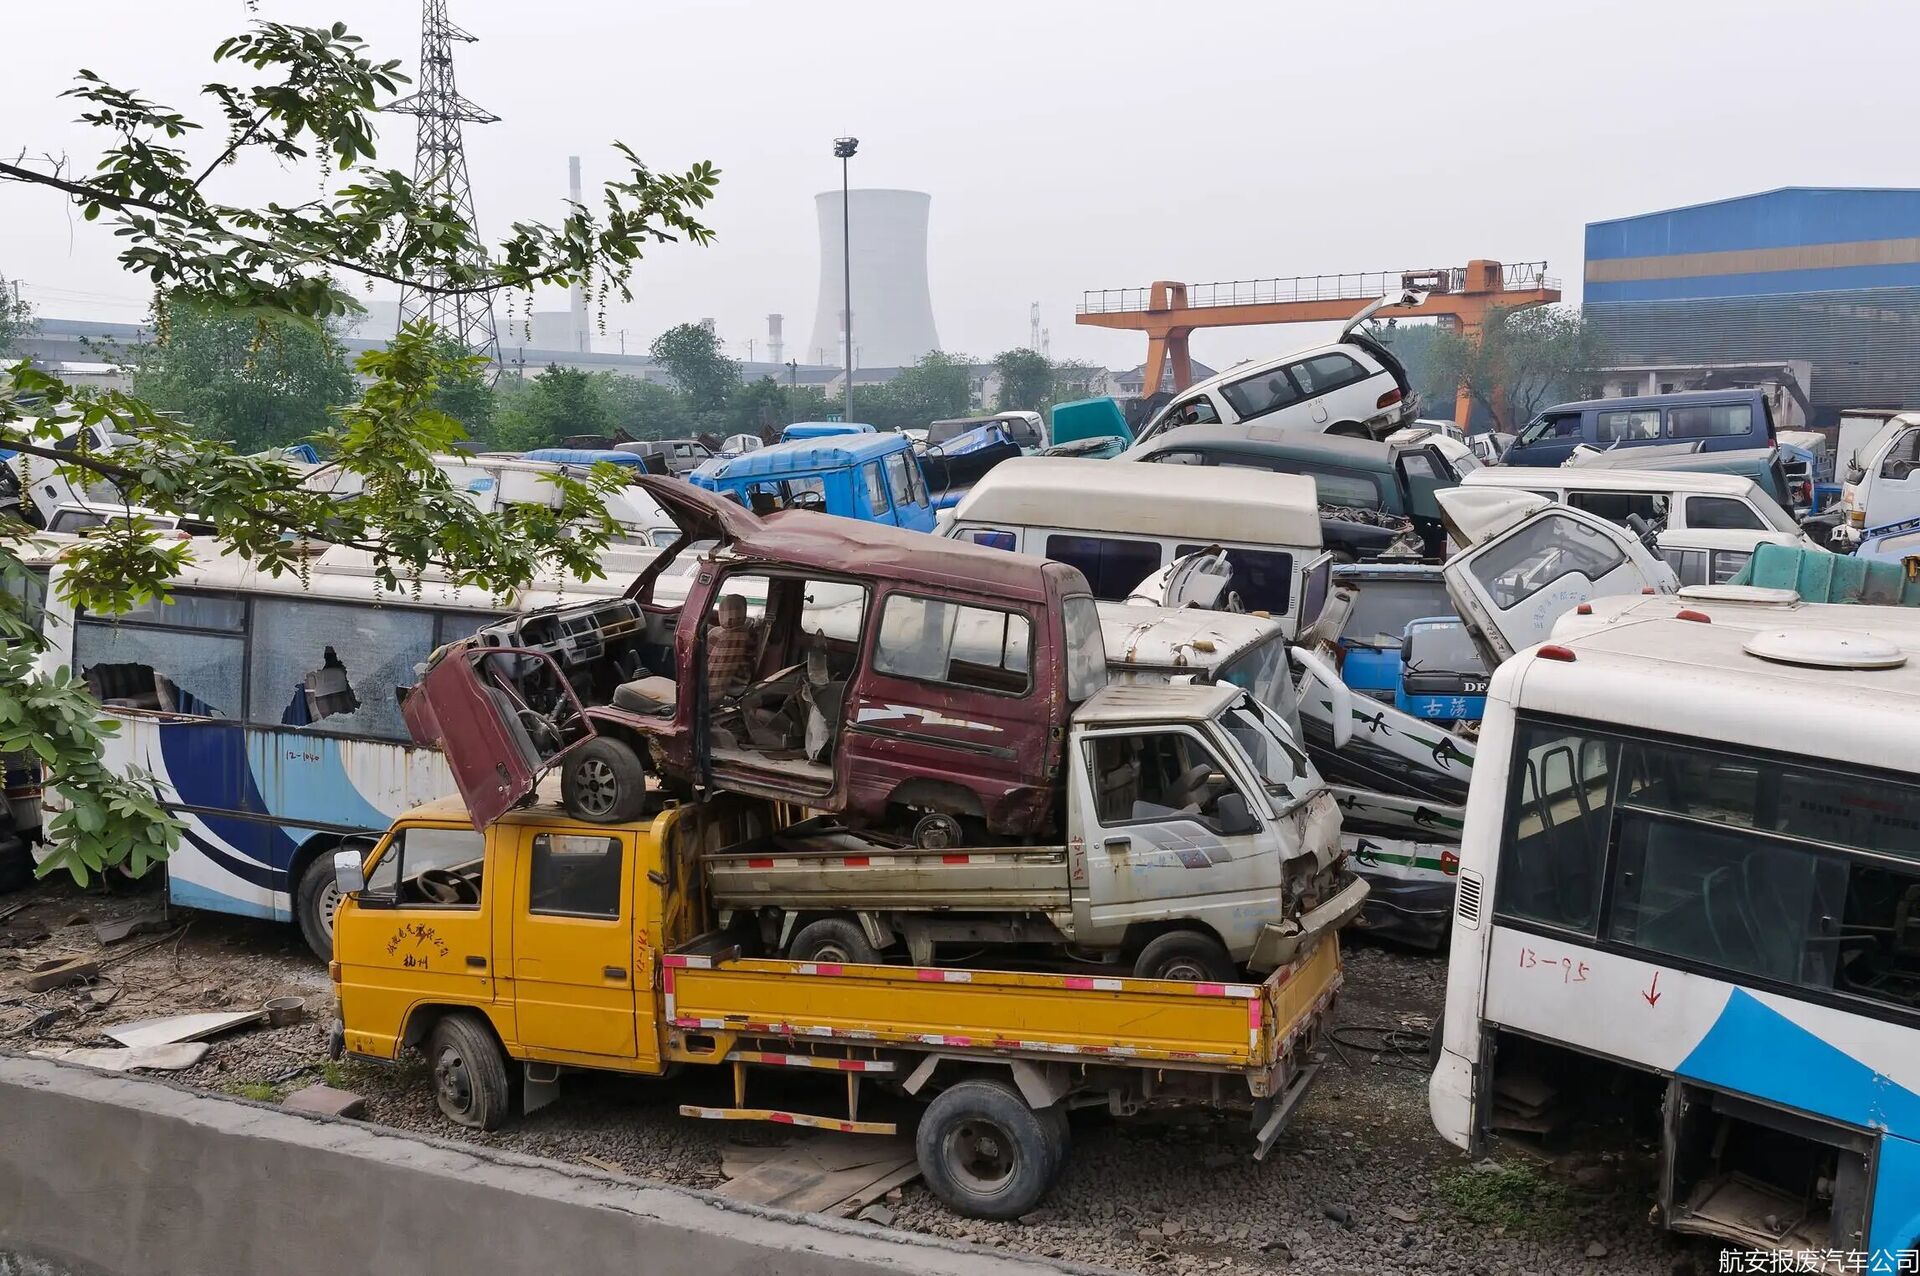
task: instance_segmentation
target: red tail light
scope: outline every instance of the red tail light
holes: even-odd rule
[[[1700,623],[1711,623],[1711,617],[1705,613],[1692,609],[1681,609],[1675,613],[1675,619]]]
[[[1403,392],[1397,387],[1379,396],[1376,405],[1376,409],[1384,409],[1401,402],[1403,398]]]
[[[1550,644],[1538,648],[1537,655],[1541,658],[1561,662],[1576,662],[1575,652],[1563,646]]]

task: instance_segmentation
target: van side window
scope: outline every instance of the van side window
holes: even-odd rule
[[[869,462],[861,467],[861,473],[864,484],[869,512],[876,516],[886,515],[889,508],[886,485],[878,462]]]
[[[1343,354],[1329,352],[1290,366],[1288,370],[1305,397],[1320,395],[1364,379],[1368,374],[1355,360]]]
[[[1561,439],[1578,440],[1582,432],[1581,413],[1572,412],[1544,416],[1523,430],[1516,443],[1523,444]]]
[[[1061,534],[1047,536],[1044,556],[1079,569],[1086,578],[1096,599],[1123,602],[1138,585],[1162,567],[1162,548],[1157,542]]]
[[[1196,466],[1205,466],[1211,463],[1210,458],[1205,453],[1190,449],[1177,449],[1157,453],[1146,459],[1154,463]]]
[[[1905,479],[1920,463],[1920,430],[1912,430],[1904,434],[1889,448],[1879,472],[1880,477],[1894,479]]]
[[[617,920],[621,914],[623,841],[619,838],[591,835],[541,833],[533,839],[529,867],[529,913],[538,914]]]
[[[1741,436],[1752,434],[1752,405],[1746,403],[1676,407],[1668,409],[1668,437],[1680,439]]]
[[[1290,553],[1231,548],[1223,550],[1233,573],[1228,587],[1246,611],[1263,611],[1284,616],[1290,604],[1293,574],[1293,557]],[[1182,557],[1209,549],[1208,545],[1179,545],[1175,552]]]
[[[1658,439],[1660,435],[1660,412],[1656,410],[1604,411],[1596,415],[1596,442],[1602,445],[1623,441],[1638,441]]]
[[[1566,504],[1612,522],[1623,525],[1631,514],[1651,522],[1663,519],[1668,515],[1670,498],[1663,494],[1596,491],[1569,491],[1566,497]]]
[[[1687,497],[1686,514],[1686,526],[1690,528],[1740,530],[1767,530],[1767,525],[1756,511],[1743,501],[1725,497],[1695,495]]]
[[[1219,832],[1217,813],[1222,797],[1240,792],[1219,761],[1198,738],[1176,730],[1134,735],[1102,735],[1087,741],[1087,758],[1099,822],[1105,827],[1188,819]]]
[[[1303,467],[1295,472],[1303,473],[1314,480],[1319,505],[1374,510],[1383,509],[1379,482],[1375,477],[1360,472],[1319,468],[1309,469]]]
[[[1241,419],[1245,420],[1269,413],[1297,402],[1303,397],[1285,368],[1276,368],[1223,386],[1221,392]]]
[[[875,672],[1002,693],[1021,694],[1030,686],[1031,656],[1031,626],[1025,614],[973,607],[910,594],[894,593],[886,599],[871,661]]]
[[[1211,424],[1219,422],[1219,417],[1210,400],[1203,395],[1178,405],[1169,411],[1162,428],[1193,424]]]
[[[1682,586],[1707,584],[1708,551],[1665,548],[1660,551],[1660,556],[1675,573],[1678,583]]]

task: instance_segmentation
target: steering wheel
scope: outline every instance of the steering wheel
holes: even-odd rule
[[[421,872],[414,880],[419,889],[432,903],[448,905],[478,904],[480,899],[479,889],[473,882],[449,870],[441,868],[429,868]]]
[[[1625,523],[1647,549],[1656,549],[1656,538],[1665,520],[1650,521],[1640,515],[1631,513],[1626,516]]]
[[[1193,800],[1197,798],[1199,788],[1206,783],[1213,773],[1212,765],[1202,762],[1190,768],[1176,778],[1174,796]]]
[[[805,491],[794,496],[790,501],[792,508],[825,512],[825,501],[822,493],[811,491]]]

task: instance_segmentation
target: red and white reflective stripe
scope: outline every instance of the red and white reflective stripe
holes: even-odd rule
[[[972,982],[972,972],[961,970],[948,970],[925,968],[915,968],[915,978],[922,982],[967,983]]]
[[[1125,986],[1123,980],[1111,978],[1064,977],[1063,984],[1067,989],[1079,991],[1095,991],[1118,992],[1123,991]]]
[[[796,968],[796,973],[803,975],[822,976],[838,976],[844,974],[846,969],[844,965],[833,963],[801,963]]]
[[[675,1018],[675,969],[671,958],[666,958],[662,975],[662,984],[665,1019],[672,1023]]]
[[[1253,986],[1235,984],[1197,983],[1190,986],[1195,995],[1242,999],[1258,998],[1260,989]]]
[[[1258,998],[1248,1001],[1249,1041],[1250,1057],[1257,1057],[1259,1048],[1262,1021],[1261,1002]]]
[[[730,1057],[745,1062],[777,1066],[812,1068],[845,1072],[868,1073],[890,1073],[897,1070],[896,1064],[890,1061],[841,1059],[799,1054],[752,1050],[735,1051]]]
[[[710,956],[699,955],[669,954],[662,957],[663,966],[672,969],[684,968],[713,969],[714,959]]]

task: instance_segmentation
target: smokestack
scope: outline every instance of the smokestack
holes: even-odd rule
[[[767,315],[769,361],[776,364],[784,363],[783,315],[776,313]]]
[[[570,293],[570,308],[574,347],[577,352],[585,353],[590,351],[590,334],[584,290],[580,283],[572,285]],[[569,197],[574,206],[582,203],[581,175],[581,165],[579,156],[569,156]]]

